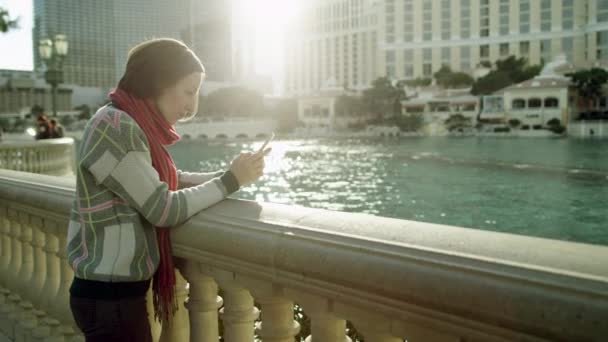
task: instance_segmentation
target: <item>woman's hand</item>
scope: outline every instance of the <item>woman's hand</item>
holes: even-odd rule
[[[231,162],[230,170],[237,179],[238,182],[241,187],[251,184],[260,178],[263,174],[265,165],[264,160],[264,155],[268,152],[264,150],[264,153],[252,153],[250,152],[242,153]]]

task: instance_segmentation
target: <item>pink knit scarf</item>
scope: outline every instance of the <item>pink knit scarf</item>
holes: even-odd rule
[[[151,150],[152,164],[159,174],[160,180],[167,183],[170,190],[177,190],[178,182],[176,167],[165,146],[169,146],[177,142],[180,138],[173,125],[167,122],[152,101],[136,97],[120,89],[116,89],[108,94],[112,102],[120,109],[124,111],[135,120],[146,136]],[[160,263],[153,280],[153,301],[155,312],[155,318],[163,322],[168,321],[177,309],[177,303],[175,297],[175,286],[176,282],[173,262],[169,228],[156,227],[156,231],[160,256]]]

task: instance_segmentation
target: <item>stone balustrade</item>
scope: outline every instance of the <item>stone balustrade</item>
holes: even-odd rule
[[[59,139],[49,139],[34,141],[2,141],[0,144],[0,169],[5,169],[59,176],[63,176],[73,174],[74,156],[74,140],[71,138],[61,138]]]
[[[367,342],[469,341],[603,341],[608,334],[608,248],[604,247],[409,221],[275,204],[227,200],[204,211],[172,231],[173,248],[181,275],[178,282],[178,297],[182,305],[171,327],[162,331],[153,324],[153,336],[159,341],[218,341],[220,321],[225,342],[254,341],[255,336],[265,342],[293,342],[301,327],[294,319],[294,303],[300,305],[311,319],[311,333],[305,341],[330,342],[350,341],[346,333],[346,320],[350,321]],[[68,290],[73,274],[66,260],[65,251],[68,217],[74,194],[74,179],[5,170],[0,170],[0,330],[14,341],[84,341],[76,330],[68,305]]]

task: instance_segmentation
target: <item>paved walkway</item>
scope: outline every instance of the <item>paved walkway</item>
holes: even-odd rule
[[[0,342],[13,342],[6,337],[6,336],[1,333],[0,334]]]

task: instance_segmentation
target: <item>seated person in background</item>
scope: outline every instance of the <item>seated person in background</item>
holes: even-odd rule
[[[45,115],[39,115],[36,122],[36,133],[35,138],[36,140],[47,139],[51,138],[51,128],[50,123],[46,117]]]
[[[64,137],[64,135],[63,126],[56,121],[55,119],[51,119],[50,122],[50,137],[53,138],[60,138]]]

